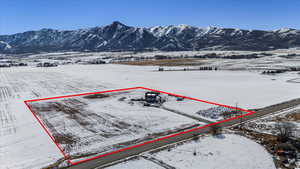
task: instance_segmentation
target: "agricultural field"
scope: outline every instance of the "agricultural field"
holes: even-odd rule
[[[63,158],[56,146],[35,119],[24,103],[24,100],[89,92],[103,91],[104,90],[142,86],[227,105],[249,109],[255,109],[297,98],[300,94],[300,86],[297,82],[300,76],[297,72],[289,72],[273,75],[261,75],[261,69],[255,69],[260,65],[274,67],[278,63],[282,66],[289,64],[285,58],[278,57],[277,63],[268,63],[267,57],[259,60],[246,60],[210,60],[206,61],[207,65],[219,65],[222,69],[215,71],[157,71],[159,66],[151,66],[147,65],[141,66],[114,64],[93,65],[87,64],[74,64],[77,59],[81,60],[108,56],[112,53],[95,54],[87,56],[72,52],[70,60],[73,64],[63,64],[63,60],[58,67],[35,67],[35,59],[44,58],[49,56],[32,56],[23,59],[29,66],[19,67],[0,68],[0,144],[0,161],[3,168],[25,169],[29,168],[38,169],[52,164]],[[90,145],[91,139],[100,140],[106,137],[93,137],[93,130],[100,130],[100,126],[92,124],[99,124],[100,116],[106,120],[129,121],[130,125],[143,123],[148,126],[146,133],[155,133],[162,130],[166,131],[187,125],[198,123],[204,123],[187,116],[193,116],[211,121],[216,121],[222,119],[218,114],[218,106],[210,106],[206,104],[200,105],[193,101],[185,100],[179,101],[170,96],[161,108],[145,107],[138,104],[130,105],[128,100],[123,102],[119,101],[121,95],[102,99],[107,101],[101,102],[96,99],[79,98],[73,99],[63,99],[53,103],[49,101],[36,103],[36,109],[45,109],[38,114],[51,123],[56,124],[58,133],[73,133],[79,141],[67,150],[70,154],[77,155],[84,153],[99,152],[106,150],[98,150],[97,147],[109,147],[109,141]],[[115,125],[116,132],[114,144],[121,143],[117,140],[123,138],[119,135],[125,133],[127,139],[132,140],[144,137],[145,128],[127,128],[119,131]],[[122,115],[122,110],[112,105],[112,100],[117,101],[124,108],[131,110],[132,115],[136,116],[147,110],[149,117],[143,116],[132,118]],[[78,108],[78,117],[83,117],[83,121],[70,118],[63,123],[61,116],[67,117],[69,109],[65,110],[59,107],[68,105],[71,111],[74,107]],[[116,113],[116,117],[110,117],[104,114],[112,110]],[[234,65],[250,69],[248,71],[240,69],[232,71]],[[162,119],[169,119],[162,125],[154,125]],[[211,110],[214,115],[204,113],[200,110]],[[137,93],[130,96],[124,93],[128,98],[139,95],[140,98],[142,93]],[[56,109],[47,109],[52,104],[56,104]],[[82,115],[82,110],[95,118]],[[84,135],[78,137],[80,130],[86,131]],[[53,54],[47,54],[52,58],[45,59],[48,61],[54,58]],[[111,132],[111,128],[105,128],[104,132]],[[86,143],[86,147],[77,145]],[[109,121],[107,125],[114,126]],[[293,64],[300,63],[294,60]],[[85,125],[86,121],[92,123]],[[84,138],[91,136],[90,140]],[[73,143],[72,139],[68,141]]]
[[[195,120],[172,112],[161,108],[162,103],[158,103],[153,106],[149,105],[144,105],[148,102],[143,101],[144,96],[147,91],[142,89],[135,89],[127,91],[88,95],[69,98],[33,102],[29,102],[30,107],[48,129],[56,141],[62,148],[66,154],[76,161],[76,157],[82,159],[97,154],[108,152],[140,143],[145,141],[150,140],[173,133],[177,131],[206,124]],[[159,97],[164,100],[175,96],[170,96],[161,94]],[[197,103],[200,105],[205,103]]]
[[[35,98],[58,95],[65,93],[73,93],[98,89],[103,89],[103,86],[84,83],[82,79],[79,79],[68,77],[59,72],[51,73],[46,70],[31,68],[10,68],[6,69],[0,69],[0,75],[1,79],[0,88],[1,89],[0,93],[0,112],[1,126],[0,131],[1,143],[0,141],[1,151],[0,155],[1,163],[1,167],[8,168],[39,168],[52,163],[61,158],[61,155],[49,138],[41,129],[37,122],[29,112],[23,102],[25,100]]]

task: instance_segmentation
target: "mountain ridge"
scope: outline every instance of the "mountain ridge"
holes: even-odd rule
[[[270,31],[260,30],[253,30],[213,27],[208,27],[204,28],[187,25],[180,25],[158,26],[146,28],[129,26],[117,21],[107,25],[89,28],[73,30],[59,30],[46,28],[35,31],[27,31],[22,33],[18,33],[10,35],[0,35],[0,53],[32,53],[45,52],[68,51],[138,51],[151,50],[174,51],[203,50],[250,50],[257,51],[296,47],[300,47],[300,30],[289,28],[284,28]]]

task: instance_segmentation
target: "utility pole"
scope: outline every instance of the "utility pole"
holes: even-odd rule
[[[243,127],[243,112],[239,110],[238,109],[238,103],[236,103],[236,108],[237,112],[240,112],[236,114],[240,114],[238,115],[241,116],[240,119],[240,123],[239,128],[242,129]]]

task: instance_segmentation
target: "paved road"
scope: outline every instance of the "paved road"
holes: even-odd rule
[[[124,150],[115,154],[111,154],[106,156],[74,165],[68,168],[71,169],[93,169],[122,159],[127,158],[131,156],[137,155],[142,153],[148,151],[170,144],[182,141],[193,137],[196,135],[203,134],[211,132],[212,128],[213,127],[207,127],[205,128],[197,129],[190,132],[185,133],[161,140],[157,141],[137,147],[138,148],[128,149]],[[242,118],[243,122],[267,115],[268,114],[272,113],[293,107],[300,105],[300,99],[296,99],[274,105],[263,108],[256,111],[257,113],[246,116]],[[233,125],[239,124],[241,121],[241,119],[234,119],[225,122],[214,125],[214,126],[225,127],[229,127]]]

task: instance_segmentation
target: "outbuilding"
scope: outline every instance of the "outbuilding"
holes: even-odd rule
[[[145,101],[148,103],[156,103],[160,102],[161,98],[160,100],[159,93],[155,92],[146,92],[145,95]]]

